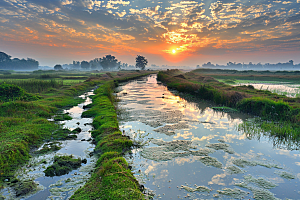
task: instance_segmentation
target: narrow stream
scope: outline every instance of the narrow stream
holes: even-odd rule
[[[137,179],[154,195],[154,199],[211,199],[215,198],[226,199],[300,199],[300,189],[299,185],[300,173],[300,155],[299,150],[289,150],[283,145],[274,146],[274,139],[259,133],[259,137],[250,137],[236,127],[244,121],[251,120],[251,116],[238,113],[226,113],[214,111],[209,103],[205,102],[194,103],[184,100],[170,91],[162,84],[156,80],[156,74],[133,81],[120,86],[118,96],[120,100],[119,105],[120,113],[120,129],[133,140],[137,143],[145,145],[141,148],[137,148],[125,156],[131,166]],[[298,144],[294,144],[296,149],[300,149]]]
[[[24,199],[33,200],[56,199],[58,200],[67,199],[80,187],[84,185],[86,181],[90,178],[90,173],[94,168],[96,160],[90,153],[94,151],[94,146],[90,140],[91,136],[90,131],[92,128],[91,124],[93,120],[92,118],[81,118],[81,115],[84,110],[83,106],[93,103],[88,96],[93,95],[93,91],[84,94],[78,97],[85,99],[84,102],[67,110],[64,110],[64,113],[68,113],[72,118],[72,120],[61,121],[63,127],[72,130],[78,127],[81,128],[81,132],[78,134],[76,139],[60,141],[62,148],[57,151],[39,156],[35,156],[31,158],[28,164],[27,164],[17,171],[16,176],[21,180],[34,180],[38,185],[38,190],[26,196],[16,197],[13,189],[9,187],[0,192],[6,199]],[[53,159],[55,155],[72,155],[76,158],[87,159],[87,163],[65,175],[50,177],[46,177],[44,171],[49,166],[53,164]],[[40,149],[44,146],[42,145]]]

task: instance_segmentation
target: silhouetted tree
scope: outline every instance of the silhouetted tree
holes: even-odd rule
[[[59,64],[58,64],[54,66],[54,70],[62,70],[64,68]]]
[[[137,55],[136,60],[136,68],[139,68],[143,70],[145,69],[145,67],[148,63],[147,59],[143,56]]]
[[[115,58],[116,57],[111,55],[107,55],[101,59],[100,63],[103,68],[103,70],[112,70],[117,68],[120,64],[120,62],[117,62],[119,61]]]
[[[11,56],[10,56],[7,54],[3,52],[0,52],[0,62],[6,62],[10,60]]]
[[[17,58],[11,59],[11,56],[10,56],[3,52],[0,52],[0,69],[13,70],[34,70],[38,69],[39,63],[39,62],[31,58],[27,58],[27,60],[23,59],[19,59]]]
[[[89,69],[90,67],[90,66],[89,62],[85,61],[82,61],[81,64],[81,68],[84,69]]]

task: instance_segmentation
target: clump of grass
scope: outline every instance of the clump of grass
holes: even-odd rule
[[[54,158],[54,162],[50,167],[49,165],[45,171],[44,169],[45,176],[49,176],[51,177],[56,176],[60,176],[68,173],[74,169],[76,169],[80,167],[82,162],[81,158],[73,158],[73,156],[71,155],[69,156],[55,156]]]

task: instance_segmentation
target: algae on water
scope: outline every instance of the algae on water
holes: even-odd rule
[[[247,166],[257,166],[257,163],[253,161],[249,161],[242,159],[235,159],[231,162],[234,164],[238,166],[243,168]]]
[[[254,183],[257,186],[261,188],[267,189],[271,189],[276,187],[277,185],[261,177],[257,178],[252,177],[251,175],[246,175],[248,176],[244,176],[244,179],[248,182]]]
[[[158,147],[151,147],[145,148],[141,151],[141,155],[145,158],[157,161],[161,161],[170,160],[173,158],[178,157],[182,157],[190,155],[202,156],[206,156],[210,153],[214,153],[214,150],[206,149],[200,149],[196,151],[192,151],[191,149],[195,149],[197,147],[193,146],[191,141],[183,140],[176,140],[168,142],[166,142],[162,140],[153,139],[151,143],[158,145]]]
[[[226,152],[230,154],[232,154],[236,153],[234,151],[229,144],[221,143],[214,143],[205,145],[207,147],[212,148],[216,150],[224,150],[222,151]]]
[[[253,187],[249,189],[253,192],[253,195],[254,199],[259,200],[279,200],[279,199],[275,197],[273,193],[268,190],[257,188],[253,188]]]
[[[231,174],[240,174],[245,173],[245,171],[240,169],[241,168],[239,168],[235,166],[230,166],[226,168],[229,172]]]
[[[247,194],[247,192],[239,189],[237,188],[232,189],[230,188],[225,188],[221,190],[217,190],[218,193],[222,195],[226,195],[236,199],[240,199],[244,198]]]
[[[167,135],[174,135],[175,133],[174,131],[178,129],[185,129],[189,127],[187,124],[188,123],[182,122],[180,123],[179,123],[171,125],[166,125],[157,129],[154,130],[154,131],[166,134]]]
[[[240,167],[245,168],[247,166],[256,166],[258,165],[269,168],[276,168],[281,169],[281,167],[276,164],[267,162],[257,161],[249,161],[244,159],[240,159],[240,158],[238,159],[234,159],[233,158],[232,163]]]
[[[204,164],[208,166],[213,166],[217,168],[222,168],[222,163],[220,162],[215,158],[208,156],[204,156],[199,159],[203,164]]]
[[[205,186],[199,186],[195,185],[195,188],[192,188],[187,186],[181,185],[181,187],[179,188],[184,189],[189,192],[193,192],[197,191],[202,192],[210,192],[211,190],[211,189]]]
[[[280,171],[276,170],[278,171],[273,172],[283,178],[288,179],[295,179],[295,176],[292,174],[288,172],[284,171]]]

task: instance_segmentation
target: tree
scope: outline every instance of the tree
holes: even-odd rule
[[[116,56],[109,55],[107,55],[101,59],[100,63],[103,69],[103,70],[107,70],[112,69],[110,70],[117,68],[119,65],[118,60],[114,57]]]
[[[0,62],[5,62],[10,60],[11,56],[10,56],[7,54],[3,52],[0,52]]]
[[[143,56],[137,55],[136,60],[136,68],[139,68],[143,70],[145,69],[145,67],[148,63],[147,59]]]
[[[56,64],[54,67],[54,70],[62,70],[63,69],[61,65],[60,64]]]
[[[81,68],[84,69],[89,69],[90,67],[90,66],[89,62],[85,61],[82,61],[81,64]]]

